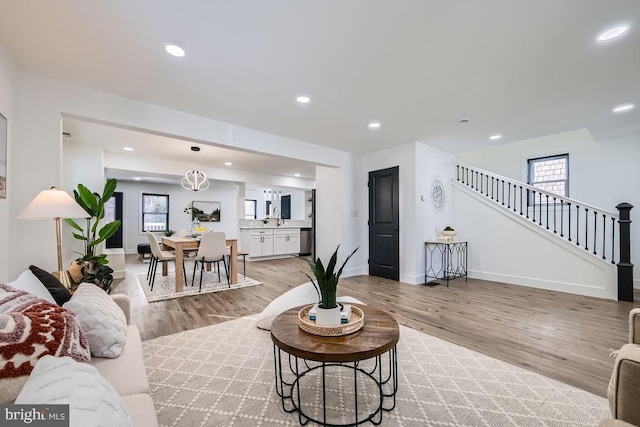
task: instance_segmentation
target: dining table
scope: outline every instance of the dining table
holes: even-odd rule
[[[175,288],[176,292],[182,292],[185,284],[184,270],[178,266],[182,265],[184,261],[184,251],[197,250],[201,241],[198,238],[170,236],[166,236],[162,238],[162,249],[167,250],[174,249],[176,258],[175,261],[176,265],[175,274]],[[226,239],[226,245],[230,247],[229,278],[231,284],[238,284],[237,271],[238,264],[237,259],[238,254],[237,243],[237,239]],[[167,263],[162,262],[162,275],[165,276],[168,274]],[[210,262],[206,268],[210,269]]]

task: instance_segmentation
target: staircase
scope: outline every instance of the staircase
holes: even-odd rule
[[[630,221],[629,216],[632,206],[624,202],[616,206],[620,213],[608,211],[579,201],[554,194],[533,186],[468,165],[456,163],[454,185],[470,192],[504,213],[519,217],[519,221],[527,221],[529,226],[535,226],[538,232],[552,239],[559,239],[588,255],[596,262],[617,266],[618,286],[618,300],[633,301],[633,266],[630,262]]]

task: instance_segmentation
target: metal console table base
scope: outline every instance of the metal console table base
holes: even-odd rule
[[[465,281],[467,281],[467,242],[425,242],[425,284],[429,286],[434,286],[440,284],[434,281],[428,282],[428,278],[445,280],[447,288],[450,280],[461,277],[465,277]],[[440,268],[434,267],[434,258],[440,260]]]
[[[274,357],[276,388],[277,394],[281,398],[283,410],[288,413],[298,412],[300,425],[306,425],[310,420],[324,426],[355,426],[368,422],[378,425],[382,422],[382,412],[394,410],[396,403],[396,393],[398,389],[397,353],[395,346],[387,352],[364,361],[346,362],[319,362],[309,361],[289,354],[279,348],[274,343]],[[327,414],[327,394],[334,391],[327,392],[327,382],[335,380],[335,376],[329,375],[331,371],[338,368],[345,368],[353,371],[352,383],[353,387],[354,404],[353,422],[338,424],[328,421]],[[318,373],[321,377],[322,390],[314,392],[322,395],[321,419],[315,418],[303,409],[304,402],[301,396],[301,381],[307,376],[311,376]],[[363,381],[358,379],[358,373],[363,374],[365,381],[370,379],[376,384],[378,393],[377,404],[374,410],[370,413],[361,417],[358,400],[359,386]],[[373,361],[373,366],[370,370],[365,366],[367,361]],[[334,408],[328,408],[336,410],[330,412],[341,414],[345,412]],[[343,375],[342,387],[346,385],[344,379]]]

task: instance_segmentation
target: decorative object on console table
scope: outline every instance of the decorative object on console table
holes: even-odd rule
[[[98,230],[98,225],[105,215],[105,204],[114,194],[117,184],[117,179],[108,179],[103,188],[102,195],[91,191],[82,184],[78,184],[78,188],[74,192],[75,201],[85,210],[87,221],[86,230],[71,219],[65,219],[65,222],[81,233],[72,233],[75,238],[84,242],[84,253],[71,264],[70,271],[75,284],[83,282],[95,283],[109,293],[113,279],[111,267],[107,266],[109,262],[105,254],[96,255],[96,249],[98,245],[116,233],[121,225],[121,220],[116,220],[106,224]]]
[[[27,206],[18,217],[20,219],[54,219],[56,224],[57,254],[58,270],[52,274],[67,288],[71,287],[73,283],[69,275],[69,272],[62,269],[61,227],[60,219],[65,218],[89,218],[87,212],[63,190],[58,190],[55,186],[50,189],[41,191]]]
[[[345,265],[358,249],[358,247],[349,255],[336,273],[334,271],[336,266],[339,244],[332,256],[326,269],[319,257],[314,261],[306,260],[316,278],[316,282],[307,274],[305,273],[314,285],[318,293],[319,299],[319,303],[316,315],[316,324],[320,326],[337,326],[341,324],[340,314],[341,310],[336,301],[336,294],[338,281]]]
[[[452,227],[448,226],[441,232],[441,236],[440,236],[436,238],[437,242],[446,243],[454,242],[453,241],[453,237],[458,234],[457,233]]]

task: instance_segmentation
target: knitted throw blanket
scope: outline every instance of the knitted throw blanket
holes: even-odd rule
[[[18,290],[7,285],[0,284],[0,379],[29,375],[38,359],[44,355],[63,356],[69,356],[78,362],[89,362],[91,357],[87,342],[78,322],[70,311],[23,291]]]

